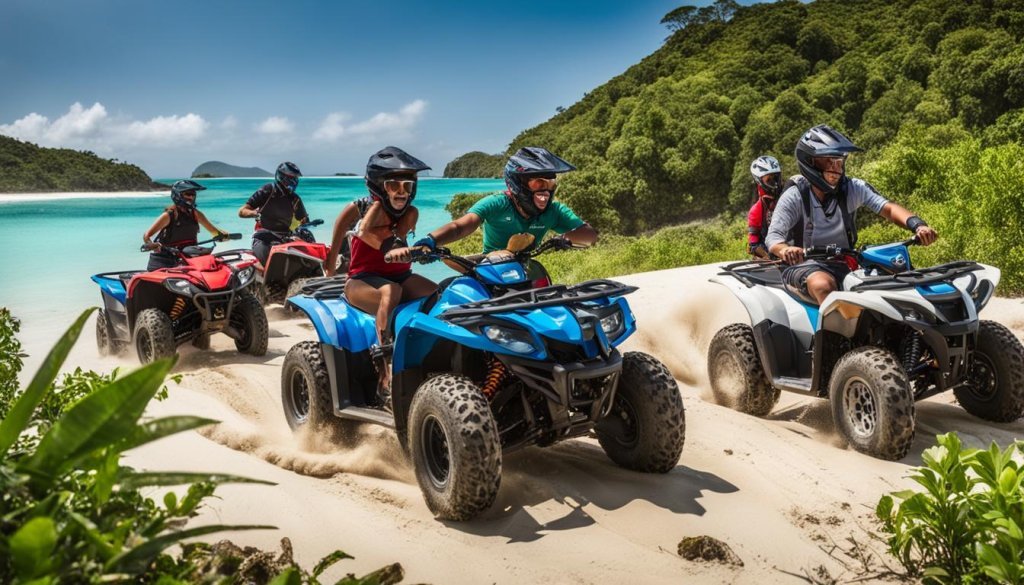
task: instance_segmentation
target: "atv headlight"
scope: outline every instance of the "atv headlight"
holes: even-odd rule
[[[484,332],[488,339],[500,346],[508,350],[516,353],[525,354],[535,353],[537,350],[533,343],[533,339],[527,332],[510,328],[493,325],[484,327]]]
[[[254,276],[255,272],[255,266],[251,266],[242,270],[237,273],[237,277],[239,282],[239,286],[244,286],[250,282]]]
[[[621,331],[623,324],[622,312],[618,310],[600,319],[600,325],[607,338],[610,340],[615,338]]]
[[[915,304],[907,302],[896,301],[891,299],[886,299],[888,303],[897,309],[905,320],[918,321],[933,322],[934,319],[930,312]]]
[[[164,282],[164,286],[173,293],[191,297],[197,290],[187,279],[166,279]]]

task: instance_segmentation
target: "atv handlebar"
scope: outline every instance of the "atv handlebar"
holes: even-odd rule
[[[855,249],[844,248],[834,244],[824,246],[815,246],[804,248],[804,258],[822,258],[827,259],[847,255],[853,256],[858,258],[866,246],[855,250]],[[917,235],[897,244],[907,246],[915,245],[921,243]]]
[[[207,240],[199,241],[191,246],[198,246],[210,243],[215,243],[232,240],[238,240],[242,239],[242,233],[222,233]],[[181,255],[182,253],[182,249],[176,247],[160,245],[160,250],[168,252],[172,254]],[[155,247],[151,248],[146,245],[148,244],[143,244],[140,248],[140,252],[149,252],[155,250]]]
[[[424,264],[441,259],[450,260],[469,270],[473,269],[481,262],[452,254],[449,248],[437,247],[432,251],[425,247],[410,247],[410,260],[416,262]],[[539,255],[551,250],[566,250],[588,247],[576,245],[564,237],[554,237],[547,240],[532,250],[525,250],[514,253],[514,259],[521,262]],[[385,262],[390,262],[385,255]]]

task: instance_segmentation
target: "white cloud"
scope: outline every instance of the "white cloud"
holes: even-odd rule
[[[232,115],[228,115],[220,124],[221,129],[230,131],[236,129],[238,126],[238,120]]]
[[[124,147],[193,144],[204,136],[208,125],[201,116],[191,113],[185,115],[158,116],[145,121],[135,121],[111,118],[102,104],[95,103],[87,109],[77,102],[69,108],[67,113],[52,122],[46,117],[33,112],[10,124],[0,126],[0,133],[46,146],[52,146],[95,149],[102,152],[110,152]]]
[[[427,103],[422,100],[416,100],[400,108],[398,114],[382,112],[375,115],[368,120],[354,125],[348,130],[352,133],[366,135],[397,131],[403,131],[412,128],[419,120],[425,110]]]
[[[294,125],[287,117],[272,116],[257,125],[257,131],[264,134],[286,134],[291,133],[294,129]]]
[[[329,142],[334,142],[346,133],[344,124],[351,116],[346,113],[330,113],[324,120],[314,133],[312,138]]]

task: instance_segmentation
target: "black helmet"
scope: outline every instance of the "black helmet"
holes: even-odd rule
[[[366,184],[371,194],[382,203],[383,207],[391,217],[396,218],[401,217],[411,206],[416,194],[416,182],[411,190],[408,203],[400,210],[394,210],[384,189],[384,181],[386,176],[398,173],[412,173],[415,180],[416,173],[432,168],[398,147],[388,146],[373,154],[368,160],[365,175]]]
[[[504,169],[504,178],[510,193],[522,211],[533,218],[544,212],[538,209],[533,202],[534,192],[529,190],[523,180],[533,177],[546,177],[553,178],[556,174],[575,170],[576,167],[544,148],[538,147],[523,147],[510,157]],[[551,192],[551,201],[555,197],[554,188]],[[544,211],[550,208],[550,202],[548,206]]]
[[[194,201],[189,201],[183,196],[189,192],[195,194],[199,191],[207,189],[204,186],[192,180],[179,180],[172,185],[171,192],[171,198],[173,203],[177,206],[187,211],[194,210],[196,206]]]
[[[821,171],[814,166],[813,159],[817,157],[845,157],[852,152],[858,152],[863,150],[852,143],[846,136],[826,125],[819,125],[810,129],[801,137],[796,146],[795,155],[800,172],[811,184],[827,194],[833,193],[845,175],[845,166],[839,183],[834,186],[829,184],[823,176]]]
[[[302,174],[297,165],[291,162],[283,162],[278,167],[275,174],[275,179],[278,185],[287,193],[294,193]]]

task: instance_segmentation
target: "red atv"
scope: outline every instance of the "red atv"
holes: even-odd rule
[[[325,276],[323,265],[327,257],[329,246],[316,242],[310,228],[324,224],[321,218],[297,227],[294,231],[285,233],[265,231],[259,231],[253,236],[272,244],[265,267],[257,266],[257,276],[255,293],[265,305],[274,303],[285,304],[286,299],[299,293],[302,287],[309,279]]]
[[[256,262],[237,250],[212,255],[212,248],[200,245],[225,239],[240,240],[242,234],[230,234],[225,238],[215,238],[180,249],[164,246],[163,250],[181,258],[181,266],[153,270],[100,273],[91,277],[101,288],[104,308],[98,312],[96,327],[97,344],[101,355],[122,353],[129,344],[133,344],[140,361],[146,363],[174,355],[177,346],[190,341],[199,349],[209,349],[210,335],[220,332],[232,337],[239,352],[260,356],[266,353],[268,342],[268,322],[262,306],[250,290],[256,275]]]

